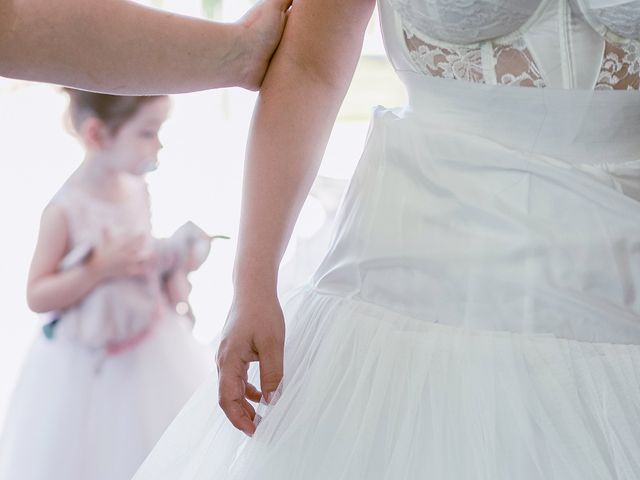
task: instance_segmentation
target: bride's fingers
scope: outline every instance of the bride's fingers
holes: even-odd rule
[[[255,427],[251,413],[252,408],[245,398],[245,385],[243,372],[245,372],[247,367],[245,363],[239,358],[231,359],[227,358],[220,362],[219,367],[220,374],[219,381],[219,404],[227,417],[232,424],[247,435],[252,436],[255,431]]]
[[[249,383],[246,383],[245,392],[245,397],[254,402],[259,403],[262,397],[262,393],[253,385]]]
[[[256,414],[256,412],[254,408],[249,402],[246,401],[242,403],[242,406],[246,413],[252,421],[252,424],[255,418]]]
[[[247,435],[252,436],[255,431],[255,426],[252,421],[253,419],[249,413],[248,405],[251,408],[246,399],[242,398],[229,398],[224,392],[224,387],[221,387],[219,402],[220,406],[229,420],[235,428],[239,429]]]

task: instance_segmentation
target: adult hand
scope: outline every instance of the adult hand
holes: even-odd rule
[[[247,41],[245,45],[248,60],[246,63],[247,71],[245,87],[251,90],[259,90],[272,56],[280,41],[285,26],[288,12],[293,0],[262,0],[240,19],[239,25],[246,29],[245,37]]]
[[[232,424],[247,435],[252,436],[255,431],[254,420],[256,413],[249,400],[259,402],[263,397],[268,404],[273,393],[278,387],[283,376],[283,364],[285,329],[283,313],[276,294],[262,294],[255,290],[251,295],[235,299],[229,313],[216,359],[219,373],[219,404]],[[249,363],[259,361],[260,375],[260,389],[248,382],[248,373]]]

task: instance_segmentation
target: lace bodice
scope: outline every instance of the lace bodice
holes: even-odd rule
[[[640,0],[382,0],[384,15],[393,17],[393,21],[386,19],[385,37],[389,45],[391,36],[398,45],[389,52],[397,68],[415,70],[426,75],[480,83],[540,87],[591,89],[640,89]]]
[[[413,29],[427,33],[433,37],[441,39],[451,43],[466,44],[498,37],[514,31],[521,27],[534,13],[537,8],[535,0],[436,0],[391,0],[406,24]]]

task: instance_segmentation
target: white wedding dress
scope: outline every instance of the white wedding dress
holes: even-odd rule
[[[263,418],[252,440],[233,429],[217,405],[215,378],[202,387],[172,424],[134,480],[385,480],[636,480],[640,478],[640,97],[640,0],[378,0],[387,51],[409,93],[409,106],[397,109],[376,108],[365,150],[341,207],[331,248],[309,285],[286,302],[287,336],[284,383],[278,402],[260,412]]]

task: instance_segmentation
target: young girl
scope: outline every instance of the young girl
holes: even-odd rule
[[[40,233],[29,276],[27,292],[29,307],[39,313],[54,312],[29,354],[15,392],[0,445],[0,480],[129,480],[175,414],[208,372],[213,359],[192,337],[187,319],[176,314],[176,302],[187,300],[186,273],[199,267],[206,257],[211,240],[193,224],[185,224],[172,238],[161,240],[151,237],[149,201],[144,175],[155,167],[161,145],[157,134],[169,111],[168,97],[121,97],[70,90],[70,119],[86,150],[85,160],[54,197],[42,215]]]

